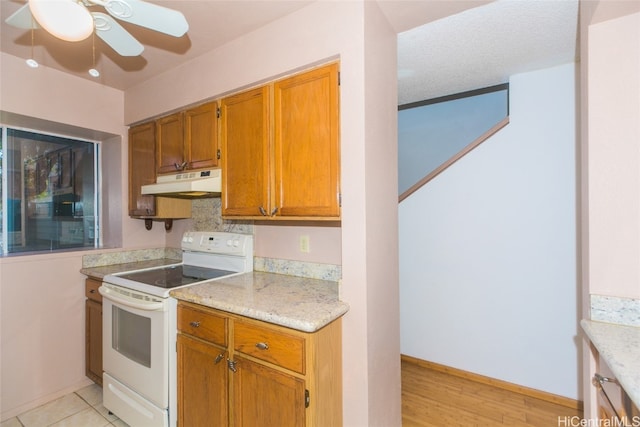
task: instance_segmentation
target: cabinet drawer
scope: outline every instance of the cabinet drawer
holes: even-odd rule
[[[102,296],[99,294],[98,289],[102,284],[100,281],[93,279],[85,279],[85,294],[87,298],[93,300],[97,302],[102,303]]]
[[[305,342],[304,338],[286,334],[268,328],[246,323],[241,321],[236,321],[234,325],[234,350],[280,366],[293,371],[303,374],[305,373]]]
[[[177,327],[180,332],[194,336],[225,347],[227,346],[227,318],[213,314],[209,312],[196,309],[188,306],[178,305],[177,316]]]

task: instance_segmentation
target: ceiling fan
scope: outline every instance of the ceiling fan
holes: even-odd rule
[[[176,37],[181,37],[188,31],[189,27],[184,15],[178,11],[140,0],[28,0],[28,2],[5,20],[7,24],[23,29],[43,28],[54,36],[67,41],[80,41],[90,36],[93,32],[118,53],[123,56],[137,56],[143,52],[144,46],[120,25],[117,20],[123,21]],[[94,6],[102,6],[108,14],[88,9]]]

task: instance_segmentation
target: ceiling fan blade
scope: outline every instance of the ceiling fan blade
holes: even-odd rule
[[[130,34],[110,16],[106,14],[98,12],[92,12],[95,24],[96,35],[122,56],[138,56],[143,52],[144,46]]]
[[[85,0],[91,3],[101,5],[114,17],[124,21],[170,35],[176,37],[181,37],[188,31],[189,27],[185,17],[181,12],[154,4],[139,0]]]
[[[27,3],[20,8],[6,19],[5,22],[10,25],[19,28],[24,29],[39,28],[39,26],[33,18],[29,8],[29,4]]]

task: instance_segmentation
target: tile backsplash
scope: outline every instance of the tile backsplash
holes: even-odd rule
[[[257,271],[288,275],[293,276],[333,281],[340,281],[342,273],[340,265],[324,264],[280,259],[268,258],[254,257],[254,270]]]
[[[192,199],[192,220],[193,224],[192,231],[219,231],[249,234],[254,234],[254,228],[253,221],[234,221],[223,220],[221,216],[221,198]],[[254,270],[279,274],[333,281],[340,281],[342,273],[340,265],[325,264],[272,258],[254,257]],[[158,259],[169,259],[182,260],[181,248],[153,248],[151,249],[131,250],[119,252],[111,252],[87,255],[83,256],[83,268],[98,267],[102,266]]]
[[[88,268],[101,267],[111,265],[145,261],[163,259],[175,260],[180,261],[182,258],[182,251],[178,248],[154,248],[150,249],[128,250],[118,252],[108,252],[82,255],[82,268]]]
[[[221,212],[221,200],[218,196],[213,198],[196,199],[192,200],[192,213],[193,231],[219,231],[252,234],[254,230],[253,221],[243,221],[235,220],[231,221],[222,219]]]
[[[640,300],[629,298],[606,296],[592,294],[590,297],[591,312],[590,316],[591,320],[633,326],[640,326]]]

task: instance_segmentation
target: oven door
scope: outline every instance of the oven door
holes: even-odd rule
[[[103,297],[103,371],[162,410],[168,408],[169,393],[169,364],[168,360],[169,332],[169,301],[165,298],[161,298],[104,283],[98,290]],[[113,407],[109,409],[117,413]]]

